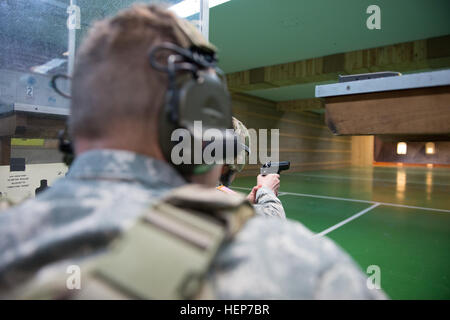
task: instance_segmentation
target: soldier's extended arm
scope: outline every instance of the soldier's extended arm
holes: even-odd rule
[[[285,219],[286,217],[285,212],[283,206],[281,202],[272,190],[268,188],[263,186],[258,189],[256,193],[254,208],[256,213],[260,215],[277,217]]]
[[[258,185],[261,178],[273,174],[277,175],[278,184],[273,186],[274,188],[267,187],[259,188],[256,193],[255,199],[255,203],[254,207],[257,214],[268,216],[273,216],[282,218],[286,218],[285,212],[281,202],[278,198],[276,194],[278,190],[279,186],[279,175],[281,171],[289,169],[290,165],[290,161],[274,162],[269,161],[263,165],[260,169],[260,176],[258,176]]]

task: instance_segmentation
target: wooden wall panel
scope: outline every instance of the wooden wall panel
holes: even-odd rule
[[[340,135],[446,135],[450,135],[450,86],[433,87],[413,89],[340,96],[326,98],[326,123],[333,132]]]
[[[352,148],[352,165],[361,166],[372,166],[374,159],[374,136],[351,136]]]

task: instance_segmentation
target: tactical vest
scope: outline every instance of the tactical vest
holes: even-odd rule
[[[81,290],[68,290],[66,284],[68,275],[65,270],[70,263],[66,261],[46,268],[29,283],[14,294],[14,298],[51,299],[59,298],[80,299],[210,299],[215,297],[205,278],[219,249],[236,235],[248,219],[253,216],[253,208],[243,195],[227,195],[217,190],[196,185],[188,185],[176,189],[146,212],[139,220],[108,247],[105,251],[85,259],[79,263],[81,271]]]

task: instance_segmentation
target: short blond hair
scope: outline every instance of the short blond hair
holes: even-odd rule
[[[138,129],[146,128],[156,133],[158,112],[163,103],[167,87],[167,75],[153,69],[149,62],[148,54],[152,46],[162,42],[167,41],[177,44],[186,41],[176,29],[176,18],[174,14],[159,5],[134,5],[113,17],[96,22],[86,37],[77,53],[72,83],[72,97],[71,114],[69,122],[70,133],[76,138],[80,137],[92,139],[104,137],[114,130],[121,130],[121,123],[132,123]]]

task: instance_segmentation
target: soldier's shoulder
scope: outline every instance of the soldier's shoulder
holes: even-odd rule
[[[255,218],[251,219],[236,238],[236,241],[239,241],[270,249],[270,251],[278,252],[282,253],[286,251],[294,252],[295,251],[304,251],[306,247],[308,251],[317,255],[324,255],[328,256],[338,254],[342,252],[337,245],[326,237],[317,237],[316,234],[299,222],[289,219],[266,219],[260,216],[255,216]]]
[[[312,232],[298,222],[288,220],[272,219],[256,216],[250,220],[232,242],[222,248],[216,257],[211,273],[211,280],[214,284],[217,296],[226,299],[314,299],[316,287],[321,280],[322,275],[332,269],[337,262],[350,265],[354,272],[354,266],[349,257],[331,241],[325,238],[319,238]]]

